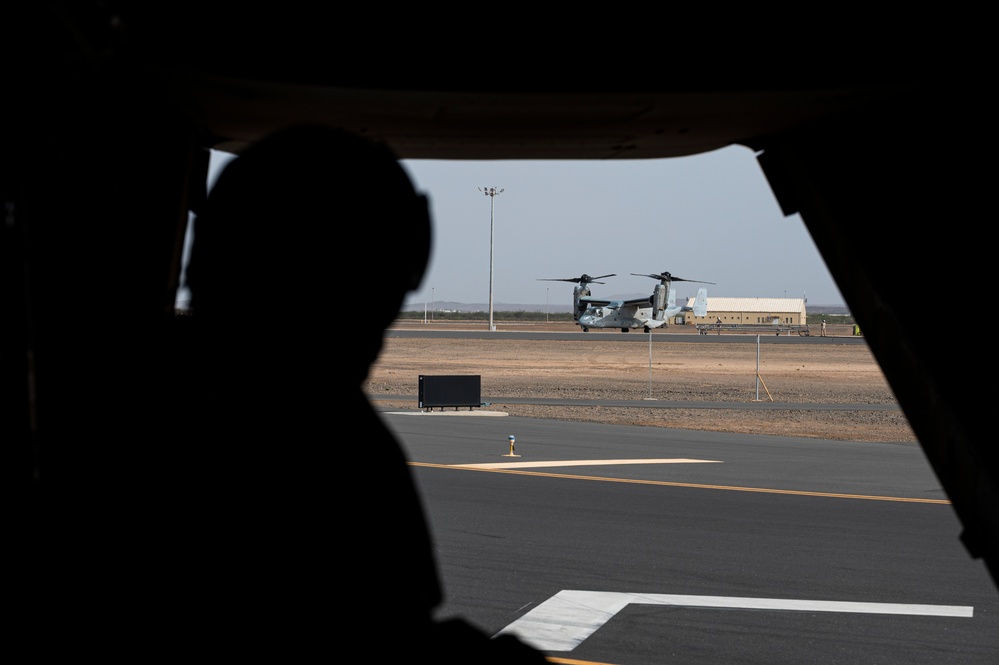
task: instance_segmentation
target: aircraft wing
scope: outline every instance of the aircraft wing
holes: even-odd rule
[[[649,306],[649,297],[625,300],[619,300],[599,299],[588,296],[580,297],[580,302],[584,302],[588,305],[597,306],[609,306],[616,309],[645,307]]]
[[[623,301],[620,301],[620,306],[625,307],[646,307],[650,306],[650,297],[643,297],[641,298],[631,299]]]
[[[649,303],[647,298],[622,301],[616,301],[611,304],[611,306],[617,309],[619,315],[623,317],[635,317],[639,308],[644,307],[648,307]]]

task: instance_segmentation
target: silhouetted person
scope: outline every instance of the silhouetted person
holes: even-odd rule
[[[407,293],[420,285],[430,254],[431,228],[426,199],[418,194],[392,152],[359,136],[329,128],[307,126],[283,129],[249,148],[223,170],[197,219],[188,277],[197,345],[195,438],[198,443],[196,482],[178,491],[195,500],[193,526],[197,534],[192,555],[194,621],[209,639],[250,655],[352,653],[351,660],[453,662],[542,663],[545,657],[511,636],[492,639],[466,622],[433,618],[443,598],[427,522],[401,448],[362,393],[362,385],[381,348],[385,328],[395,319]]]

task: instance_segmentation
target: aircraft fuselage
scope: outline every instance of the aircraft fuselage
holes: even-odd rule
[[[665,326],[668,320],[680,312],[680,308],[671,308],[666,311],[661,319],[653,319],[653,308],[627,308],[621,309],[607,305],[587,308],[584,313],[580,315],[577,321],[578,325],[585,331],[591,328],[605,328],[627,330],[639,328],[644,329],[653,329]]]

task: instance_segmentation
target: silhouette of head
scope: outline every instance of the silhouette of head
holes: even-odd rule
[[[418,288],[430,257],[431,231],[426,198],[417,194],[405,171],[389,148],[351,133],[326,126],[304,125],[281,130],[260,140],[227,166],[219,177],[197,219],[188,276],[195,319],[231,343],[249,338],[309,349],[320,343],[333,344],[338,333],[350,335],[352,347],[343,359],[365,372],[380,350],[383,331],[397,315],[407,292]]]

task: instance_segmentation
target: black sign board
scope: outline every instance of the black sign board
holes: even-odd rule
[[[419,375],[419,384],[418,400],[420,408],[451,407],[476,407],[481,406],[481,375]]]

